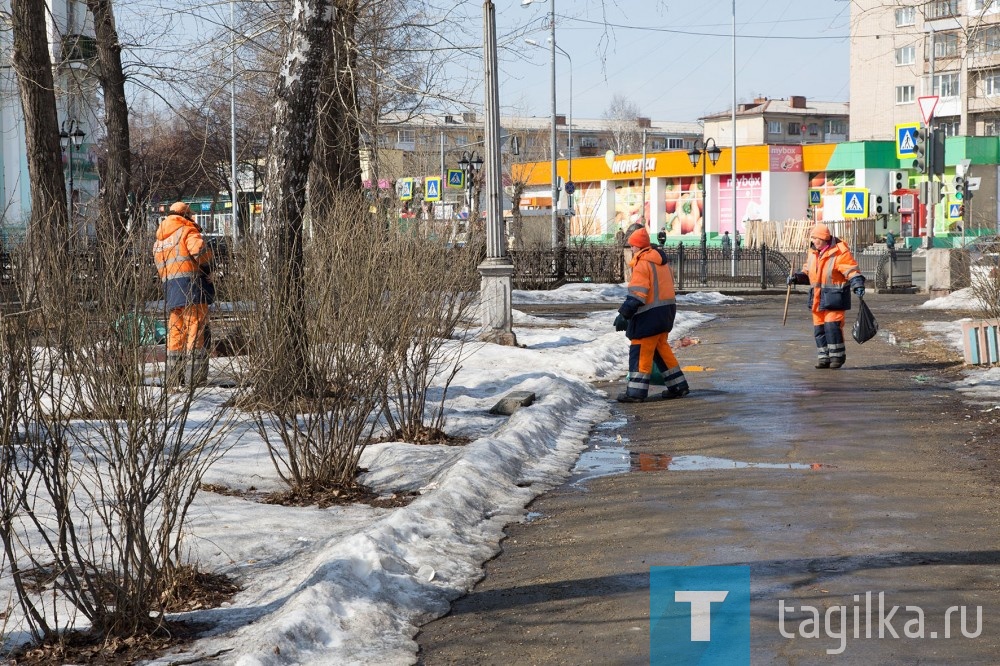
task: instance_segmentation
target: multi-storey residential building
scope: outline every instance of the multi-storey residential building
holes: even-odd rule
[[[787,99],[769,99],[765,97],[758,97],[751,102],[738,104],[736,111],[736,145],[831,143],[837,143],[849,140],[849,104],[840,102],[811,102],[802,96],[792,96]],[[705,137],[714,138],[718,146],[732,146],[732,109],[703,117]]]
[[[921,121],[917,100],[921,96],[938,96],[932,124],[950,136],[1000,135],[1000,3],[995,0],[854,0],[851,5],[850,70],[851,129],[854,140],[892,139],[894,124]]]

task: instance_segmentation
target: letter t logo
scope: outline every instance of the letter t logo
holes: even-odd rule
[[[674,598],[675,602],[685,602],[691,604],[691,641],[700,642],[706,642],[711,640],[711,602],[723,602],[728,595],[728,591],[675,591]]]

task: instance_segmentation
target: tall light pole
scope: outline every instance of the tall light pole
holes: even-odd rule
[[[230,103],[230,118],[231,128],[230,145],[231,155],[232,207],[233,241],[237,239],[239,222],[238,195],[237,155],[236,132],[236,88],[235,79],[236,61],[235,52],[236,48],[235,37],[235,1],[231,0],[230,4],[231,54],[230,65],[231,73],[230,92],[231,96]]]
[[[483,0],[484,28],[483,32],[484,54],[485,125],[484,129],[486,213],[486,257],[479,267],[481,278],[480,298],[482,306],[483,337],[489,341],[510,345],[518,344],[512,328],[512,290],[514,269],[507,247],[503,216],[502,166],[500,152],[500,123],[498,69],[495,14],[495,7],[492,0]]]
[[[574,186],[571,186],[572,180],[573,148],[573,115],[572,111],[573,105],[573,66],[571,56],[562,48],[557,45],[556,48],[560,53],[566,57],[569,62],[569,102],[568,125],[567,154],[567,160],[568,164],[566,192],[568,196],[569,209],[573,209],[573,192]],[[528,44],[542,48],[542,45],[535,40],[526,38],[524,41]]]
[[[556,64],[555,15],[555,0],[550,0],[550,51],[551,79],[550,83],[551,91],[551,126],[550,139],[551,161],[551,195],[552,199],[551,220],[551,237],[553,252],[556,253],[560,245],[560,237],[557,210],[559,192],[557,166],[557,150]],[[542,0],[522,0],[522,7],[532,4]]]
[[[709,159],[714,167],[721,155],[721,150],[716,144],[714,137],[703,140],[699,138],[695,140],[693,147],[688,152],[688,157],[693,167],[697,167],[700,160],[702,168],[702,226],[700,238],[701,262],[700,278],[703,285],[707,283],[707,210],[706,205],[707,163]]]
[[[68,210],[70,233],[74,233],[74,208],[73,203],[74,189],[73,150],[79,151],[86,135],[75,120],[67,120],[62,123],[59,137],[61,149],[66,150],[69,174],[68,189]]]

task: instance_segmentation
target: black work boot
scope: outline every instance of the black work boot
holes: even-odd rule
[[[620,392],[615,399],[619,402],[626,403],[632,403],[643,402],[644,398],[637,397],[628,395],[627,392]]]
[[[825,369],[831,367],[831,363],[830,359],[818,359],[815,365],[815,368],[820,369]]]
[[[834,369],[842,367],[844,364],[846,359],[842,358],[834,358],[829,362],[829,367]]]
[[[678,399],[690,393],[689,387],[685,384],[684,385],[667,389],[661,395],[662,399],[670,400],[671,399]]]

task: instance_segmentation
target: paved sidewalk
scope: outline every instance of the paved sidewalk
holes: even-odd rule
[[[502,553],[486,566],[486,576],[471,594],[454,602],[451,614],[425,626],[419,636],[421,664],[644,664],[649,660],[649,566],[750,564],[752,575],[752,663],[757,664],[996,664],[1000,659],[1000,549],[996,490],[977,448],[967,445],[986,421],[946,385],[959,374],[957,365],[903,353],[882,335],[861,347],[849,339],[847,365],[839,370],[816,370],[809,314],[802,294],[794,295],[786,326],[781,327],[782,296],[751,297],[737,306],[689,308],[722,315],[694,333],[701,343],[677,351],[682,365],[706,368],[688,373],[693,393],[682,400],[616,406],[619,422],[605,425],[603,434],[620,434],[631,453],[631,471],[564,486],[536,500],[529,509],[541,515],[530,523],[509,526]],[[850,622],[860,594],[861,638],[848,637],[841,655],[826,654],[841,647],[838,638],[803,638],[798,626],[805,616],[786,618],[784,638],[777,627],[779,598],[793,607],[846,605]],[[895,320],[956,319],[961,315],[913,310],[925,297],[874,295],[868,299],[884,330]],[[901,607],[891,623],[901,638],[865,639],[864,594],[870,591]],[[739,468],[686,471],[677,467],[678,457],[696,455],[750,463],[794,463],[795,469]],[[957,613],[952,616],[951,639],[943,639],[946,608],[969,605],[968,630],[976,629],[975,606],[982,606],[982,631],[978,638],[962,638]],[[903,638],[907,605],[923,608],[925,639]]]

